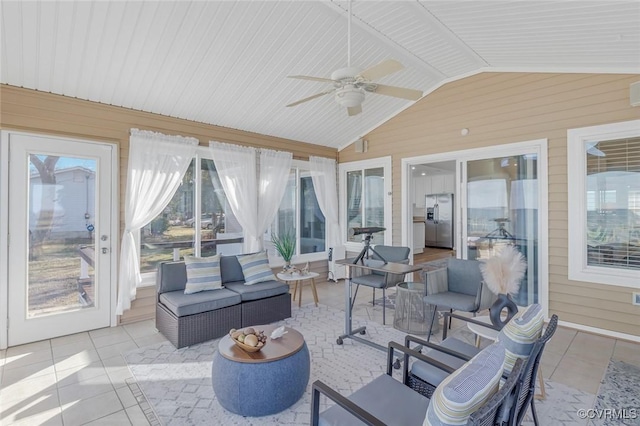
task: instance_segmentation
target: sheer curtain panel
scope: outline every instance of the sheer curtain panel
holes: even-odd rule
[[[319,206],[325,217],[327,233],[327,247],[338,247],[343,245],[339,220],[336,169],[336,164],[335,160],[327,158],[310,156],[309,160],[310,164],[310,170],[313,184]]]
[[[178,136],[170,136],[148,131],[131,129],[125,208],[125,228],[121,245],[118,300],[115,314],[120,315],[131,307],[131,301],[135,299],[137,287],[141,282],[139,257],[140,255],[136,237],[141,228],[149,223],[164,210],[180,185],[182,178],[195,154],[198,143],[197,139]]]
[[[258,193],[256,173],[256,149],[249,147],[244,147],[236,145],[210,141],[210,151],[221,183],[230,206],[233,212],[243,229],[244,243],[243,248],[245,253],[252,253],[260,250],[262,246],[261,235],[258,225]]]
[[[262,235],[272,223],[281,203],[287,184],[290,172],[292,160],[292,153],[265,149],[261,149],[260,154],[260,174],[259,189],[258,193],[259,197],[259,206],[258,225],[259,235]]]

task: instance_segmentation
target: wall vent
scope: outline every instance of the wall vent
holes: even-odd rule
[[[632,300],[633,305],[640,305],[640,293],[636,292],[635,292],[632,294],[633,298],[633,302]]]
[[[630,102],[631,106],[640,106],[640,82],[635,82],[637,83],[632,83],[630,86]]]

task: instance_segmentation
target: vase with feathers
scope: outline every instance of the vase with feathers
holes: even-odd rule
[[[508,245],[497,255],[481,261],[480,268],[483,278],[488,288],[499,297],[490,308],[490,318],[493,324],[502,328],[518,311],[517,306],[511,297],[519,292],[520,283],[524,276],[527,269],[527,264],[522,254],[513,245]],[[503,319],[500,315],[505,308],[507,311],[507,316]]]

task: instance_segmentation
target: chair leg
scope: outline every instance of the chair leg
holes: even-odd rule
[[[428,341],[429,343],[432,332],[434,321],[436,320],[437,310],[437,305],[431,305],[429,306],[433,306],[433,313],[429,329],[427,337],[427,343]]]
[[[448,329],[451,330],[452,319],[451,315],[449,318],[448,325]],[[453,313],[453,309],[450,309],[450,313],[452,314]]]
[[[531,404],[530,402],[531,408],[531,410],[534,422],[534,425],[537,426],[539,425],[536,411],[534,403],[534,399],[536,398],[531,398]]]
[[[383,293],[383,325],[386,325],[386,299],[385,290],[384,288],[382,289]]]
[[[373,290],[372,293],[373,294],[372,299],[372,305],[375,306],[375,288],[371,289]]]
[[[357,296],[357,293],[359,288],[359,284],[356,284],[356,289],[354,293],[354,295],[351,302],[351,311],[353,311],[353,307]]]

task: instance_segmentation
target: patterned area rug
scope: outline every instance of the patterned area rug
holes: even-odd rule
[[[317,307],[310,304],[293,310],[293,317],[280,323],[295,328],[304,335],[311,355],[311,371],[309,384],[303,397],[289,409],[275,415],[256,418],[247,418],[230,413],[220,406],[211,387],[211,361],[218,344],[216,340],[186,348],[176,349],[168,342],[137,349],[126,354],[125,359],[139,386],[160,422],[166,425],[217,424],[232,425],[308,425],[310,420],[310,391],[312,382],[320,379],[343,394],[350,394],[381,374],[385,373],[386,353],[348,339],[340,346],[336,344],[336,337],[341,334],[344,322],[344,312],[321,305]],[[547,382],[548,400],[537,403],[541,425],[569,425],[586,423],[566,423],[563,418],[564,410],[575,413],[577,408],[592,407],[593,395],[588,395],[570,388]],[[386,346],[387,342],[391,340],[402,342],[405,334],[395,329],[370,321],[354,318],[353,326],[367,325],[367,338]],[[473,342],[473,335],[466,328],[456,331],[459,338]],[[394,371],[394,377],[401,379],[401,370]],[[327,407],[327,401],[321,397],[322,409]],[[576,408],[571,408],[565,403],[570,400]],[[157,420],[151,417],[152,425]],[[555,403],[546,408],[551,401]]]
[[[640,425],[640,368],[634,365],[621,361],[611,360],[606,371],[597,394],[593,414],[597,418],[591,419],[589,425],[595,426]]]

